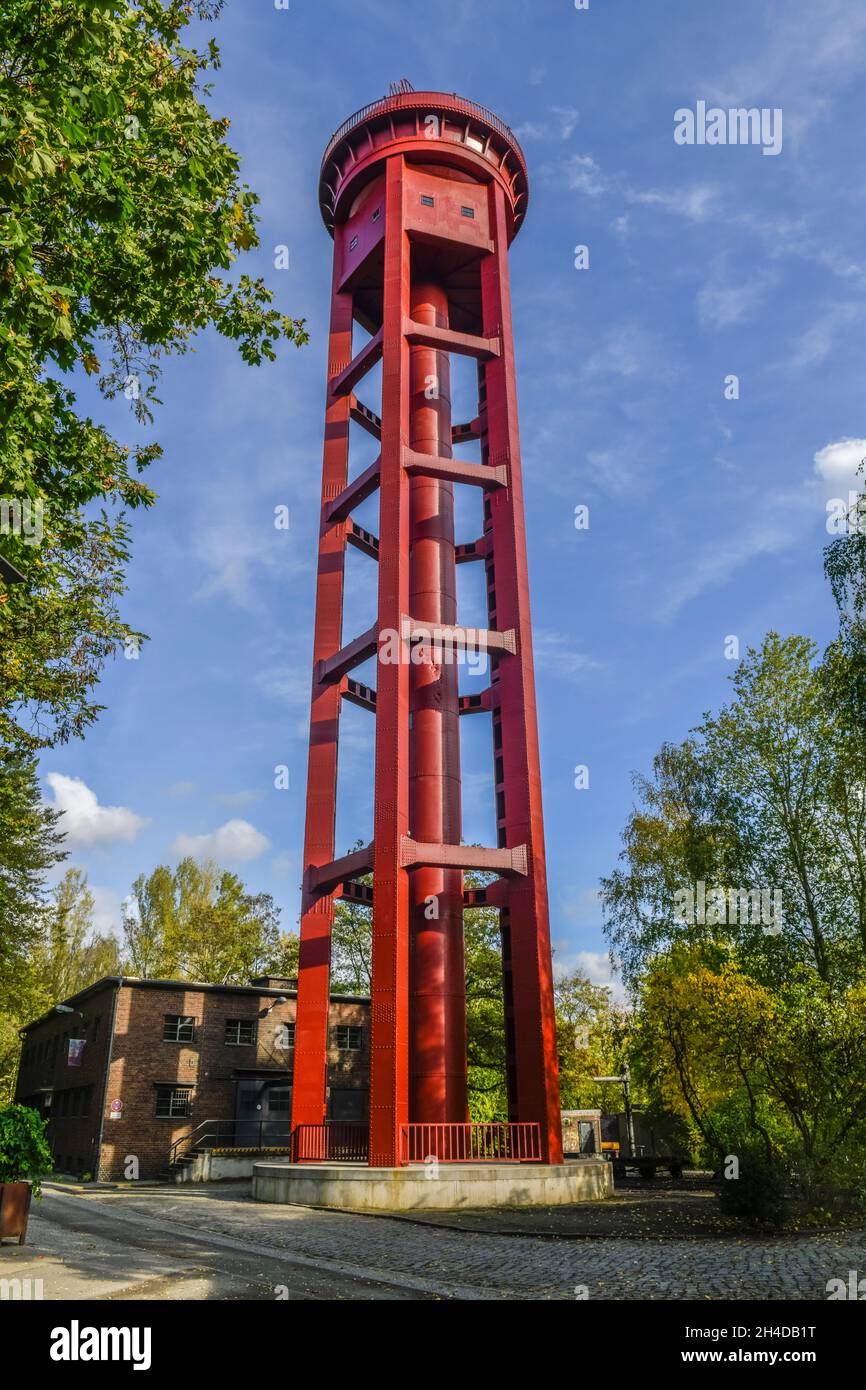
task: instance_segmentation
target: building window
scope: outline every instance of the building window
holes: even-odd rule
[[[156,1097],[155,1116],[163,1118],[181,1118],[188,1117],[191,1113],[192,1087],[167,1086],[156,1086]]]
[[[336,1028],[336,1042],[338,1049],[345,1051],[360,1051],[362,1044],[362,1027],[353,1025],[341,1025]]]
[[[169,1042],[192,1042],[195,1038],[195,1021],[193,1017],[185,1016],[165,1015],[164,1020],[163,1040]]]
[[[99,1035],[101,1020],[101,1016],[96,1016],[93,1023],[93,1029],[91,1041],[95,1042]]]
[[[349,252],[353,251],[357,247],[358,243],[358,235],[352,237],[349,244]]]
[[[280,1114],[291,1114],[291,1088],[285,1087],[270,1087],[267,1094],[268,1110],[269,1115]]]
[[[275,1038],[275,1045],[278,1049],[285,1050],[293,1049],[295,1046],[295,1031],[296,1025],[293,1023],[285,1023],[277,1026]]]
[[[230,1045],[248,1045],[255,1043],[255,1021],[251,1019],[225,1019],[225,1044]]]
[[[378,207],[373,213],[371,218],[372,222],[378,221],[381,215],[382,207]]]
[[[467,206],[461,206],[461,215],[465,217],[474,219],[475,215],[475,211],[473,207]]]
[[[421,205],[429,207],[433,207],[435,204],[435,198],[431,195],[427,195],[421,194],[420,199]]]

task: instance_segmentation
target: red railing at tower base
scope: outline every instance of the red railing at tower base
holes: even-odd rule
[[[542,1162],[540,1123],[534,1122],[498,1123],[468,1122],[464,1123],[414,1123],[401,1126],[401,1158],[404,1163],[420,1163],[433,1159],[445,1163]]]
[[[404,1164],[429,1162],[434,1159],[442,1163],[543,1162],[540,1125],[536,1122],[497,1123],[485,1122],[460,1123],[413,1123],[401,1126],[400,1162]],[[292,1162],[367,1162],[369,1154],[368,1124],[355,1122],[328,1122],[321,1124],[302,1124],[294,1127],[291,1136]]]
[[[292,1162],[366,1162],[368,1158],[369,1133],[367,1124],[355,1122],[330,1122],[321,1124],[299,1124],[292,1129]]]

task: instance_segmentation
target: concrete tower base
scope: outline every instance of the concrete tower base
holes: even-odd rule
[[[613,1193],[612,1165],[603,1159],[584,1159],[559,1165],[499,1163],[439,1165],[437,1172],[422,1165],[399,1168],[375,1168],[360,1164],[330,1163],[298,1164],[276,1160],[254,1163],[251,1194],[256,1201],[368,1211],[448,1210],[505,1206],[553,1206],[606,1198]]]

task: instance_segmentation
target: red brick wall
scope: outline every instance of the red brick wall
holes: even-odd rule
[[[296,999],[291,997],[265,1014],[274,997],[255,993],[158,988],[125,985],[119,997],[107,1096],[100,1176],[117,1180],[136,1171],[140,1178],[154,1178],[166,1169],[171,1144],[207,1120],[235,1120],[237,1068],[265,1068],[285,1072],[289,1082],[294,1053],[276,1047],[279,1025],[295,1022]],[[369,1090],[369,1050],[368,1005],[361,1003],[334,1003],[331,1008],[332,1044],[337,1023],[359,1024],[363,1030],[363,1051],[344,1054],[331,1045],[332,1082],[342,1088]],[[157,1083],[193,1087],[190,1118],[160,1118],[155,1115]],[[189,1015],[196,1019],[195,1042],[172,1043],[162,1041],[165,1015]],[[249,1019],[257,1022],[255,1044],[227,1045],[224,1036],[226,1019]],[[122,1101],[122,1117],[111,1120],[111,1100]]]
[[[107,984],[79,1003],[81,1014],[53,1015],[29,1029],[22,1056],[15,1098],[52,1116],[48,1131],[57,1170],[79,1176],[88,1172],[105,1180],[158,1177],[166,1169],[171,1145],[206,1120],[234,1121],[236,1114],[237,1069],[261,1069],[290,1078],[295,1052],[277,1047],[279,1027],[295,1020],[296,1000],[293,994],[277,1005],[274,994],[230,989],[214,991],[185,987],[154,986],[141,982],[123,984],[118,991],[110,1065],[108,1055],[114,985]],[[329,1054],[329,1084],[333,1090],[362,1091],[365,1116],[369,1083],[369,1004],[334,1000],[331,1006],[331,1044]],[[158,1083],[192,1087],[192,1111],[189,1118],[162,1118],[155,1115]],[[72,1087],[91,1087],[89,1115],[59,1116],[59,1093]],[[194,1042],[163,1042],[165,1015],[191,1015],[197,1022]],[[250,1019],[257,1025],[254,1044],[226,1045],[226,1019]],[[344,1052],[337,1047],[335,1029],[341,1023],[362,1027],[362,1051]],[[88,1038],[80,1068],[67,1066],[66,1042],[71,1034]],[[96,1155],[106,1067],[101,1161]],[[54,1098],[49,1110],[39,1105],[42,1088],[53,1088]],[[120,1118],[112,1119],[111,1101],[121,1101]]]
[[[95,1174],[97,1164],[96,1149],[103,1082],[110,1036],[113,984],[107,984],[79,1004],[80,1013],[52,1015],[29,1030],[24,1039],[15,1096],[18,1102],[31,1105],[49,1118],[47,1134],[57,1170],[79,1176],[89,1172]],[[61,1113],[71,1107],[63,1099],[64,1093],[83,1088],[90,1093],[89,1114]],[[84,1037],[86,1041],[80,1067],[68,1066],[68,1041],[70,1037]],[[46,1107],[45,1098],[47,1090],[54,1092],[51,1105]]]

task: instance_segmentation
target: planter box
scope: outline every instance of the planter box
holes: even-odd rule
[[[32,1194],[32,1187],[30,1181],[11,1183],[0,1183],[0,1239],[17,1236],[19,1245],[23,1245],[25,1241]]]

